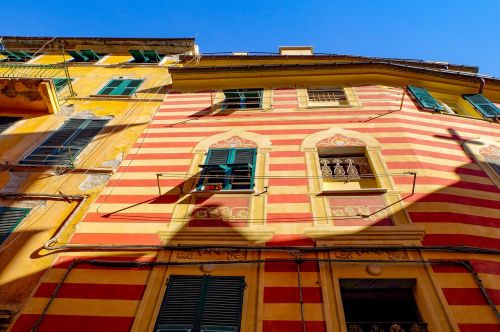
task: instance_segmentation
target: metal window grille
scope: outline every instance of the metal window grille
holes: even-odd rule
[[[337,156],[333,157],[321,156],[319,160],[323,179],[330,180],[341,180],[354,181],[359,180],[364,177],[368,177],[372,175],[372,172],[366,157],[346,156]]]
[[[348,105],[349,103],[347,97],[343,88],[331,88],[329,89],[307,89],[307,91],[309,102],[318,103],[330,103],[338,105]]]

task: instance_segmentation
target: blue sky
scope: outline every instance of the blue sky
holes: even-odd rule
[[[371,0],[327,0],[319,1],[278,0],[228,1],[224,0],[144,1],[115,0],[101,1],[88,0],[81,2],[54,0],[43,1],[8,1],[2,5],[1,35],[66,36],[149,37],[195,37],[202,52],[244,51],[265,52],[276,52],[279,45],[313,45],[316,52],[386,57],[421,59],[479,66],[481,73],[500,77],[500,0],[426,0],[416,1],[394,0],[379,1]]]

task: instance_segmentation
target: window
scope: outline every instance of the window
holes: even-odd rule
[[[347,148],[318,148],[318,154],[323,182],[323,190],[346,190],[353,189],[374,188],[378,187],[367,157],[364,153],[364,147],[351,147]]]
[[[463,99],[459,98],[453,99],[453,95],[446,98],[435,99],[426,89],[420,87],[408,86],[408,90],[422,108],[440,112],[470,116],[476,110],[483,118],[495,118],[500,117],[500,109],[494,104],[482,95],[480,94],[466,94],[462,95]],[[470,107],[467,103],[463,103],[464,98],[473,107]],[[443,94],[436,93],[433,95],[441,95]],[[469,112],[466,108],[470,108]]]
[[[166,292],[161,305],[154,330],[156,332],[164,332],[168,331],[177,332],[218,332],[229,331],[236,332],[240,331],[240,326],[244,288],[245,284],[243,277],[210,276],[181,276],[174,275],[169,278]]]
[[[415,279],[340,279],[340,283],[342,302],[348,331],[358,332],[365,331],[416,331],[423,332],[427,331],[427,324],[423,323],[414,298],[413,290],[415,283]]]
[[[57,92],[61,91],[65,87],[68,85],[69,81],[71,81],[74,79],[61,78],[54,78],[53,80],[56,91]]]
[[[249,190],[254,188],[254,179],[256,152],[256,148],[232,148],[226,149],[223,148],[219,149],[209,149],[205,164],[201,165],[202,171],[197,189],[200,190]]]
[[[332,180],[353,181],[360,180],[361,177],[372,176],[372,173],[369,167],[368,160],[364,155],[335,155],[331,156],[322,154],[324,155],[320,155],[320,162],[323,179]]]
[[[101,57],[105,54],[98,54],[92,50],[82,50],[78,51],[68,51],[68,55],[69,53],[73,58],[73,62],[95,62],[101,59]]]
[[[224,90],[224,99],[222,103],[222,109],[247,109],[262,108],[263,89],[234,89],[230,90]]]
[[[0,60],[0,61],[13,62],[26,62],[32,59],[34,54],[35,53],[29,53],[21,51],[14,51],[0,50],[0,54],[4,56],[5,58],[4,60]]]
[[[109,120],[107,119],[70,119],[58,130],[52,134],[37,148],[20,162],[21,164],[44,165],[73,165],[75,159],[81,152],[101,130]]]
[[[468,113],[464,109],[456,100],[446,99],[439,99],[440,104],[443,106],[443,112],[451,114],[468,115]]]
[[[142,84],[143,80],[139,79],[113,79],[102,89],[98,93],[98,95],[121,96],[131,96],[138,88]]]
[[[130,54],[134,57],[133,63],[159,63],[162,59],[165,56],[159,54],[154,50],[129,50]]]
[[[344,89],[339,87],[332,88],[307,88],[307,94],[309,105],[314,106],[338,106],[349,105],[349,101],[346,94]]]
[[[479,112],[486,118],[496,118],[500,117],[500,109],[494,104],[486,98],[480,94],[464,94],[463,97],[465,99]]]
[[[23,208],[0,207],[0,244],[2,244],[13,231],[22,220],[26,217],[30,210],[31,209]]]
[[[22,118],[16,117],[2,117],[4,116],[0,117],[0,133],[1,133],[7,129],[16,122]]]

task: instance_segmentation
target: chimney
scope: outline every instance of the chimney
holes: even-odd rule
[[[313,50],[313,46],[281,46],[280,45],[279,50],[280,55],[312,55],[314,54]]]

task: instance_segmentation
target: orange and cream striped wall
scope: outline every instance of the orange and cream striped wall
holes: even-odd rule
[[[303,90],[294,87],[267,89],[264,95],[269,105],[267,109],[213,112],[212,106],[217,97],[216,91],[171,91],[156,112],[152,121],[126,156],[124,161],[79,223],[69,241],[74,248],[71,254],[63,253],[47,272],[12,328],[13,332],[28,331],[41,314],[72,260],[88,257],[122,261],[168,261],[227,260],[236,263],[214,267],[213,275],[245,275],[246,282],[241,331],[303,331],[296,264],[284,262],[241,263],[251,259],[296,258],[293,252],[269,252],[264,249],[285,246],[359,245],[374,246],[470,246],[499,250],[500,190],[484,170],[464,149],[464,143],[476,140],[500,141],[499,125],[477,119],[422,112],[402,88],[375,84],[350,86],[350,99],[356,101],[352,107],[308,108],[302,106]],[[327,252],[307,255],[311,260],[300,264],[304,322],[307,331],[346,331],[338,286],[340,278],[413,278],[417,280],[416,301],[430,331],[500,331],[499,322],[468,270],[460,266],[393,264],[397,260],[469,260],[481,279],[494,305],[500,305],[500,262],[493,254],[402,251],[398,253]],[[198,266],[111,267],[82,264],[72,270],[41,322],[39,331],[151,331],[168,276],[172,274],[204,274]],[[377,194],[321,195],[317,180],[321,174],[314,165],[316,145],[333,137],[362,142],[377,173],[389,175],[377,181],[388,190]],[[208,147],[235,146],[257,147],[255,193],[192,193]],[[262,251],[240,250],[239,254],[199,250],[194,253],[150,249],[155,246],[180,244],[261,246]],[[318,262],[313,259],[366,259],[386,259],[379,276],[368,275],[365,265]],[[360,211],[382,211],[371,218],[352,218],[350,211]],[[151,245],[149,250],[129,251],[124,245]],[[404,172],[416,172],[415,190],[412,176]]]

